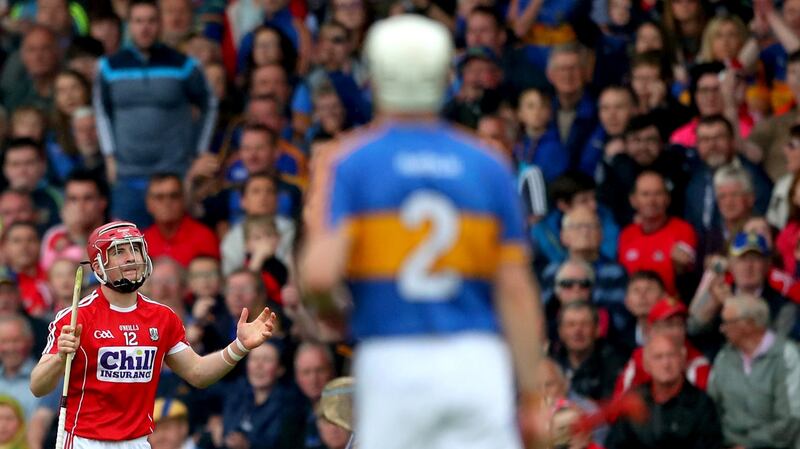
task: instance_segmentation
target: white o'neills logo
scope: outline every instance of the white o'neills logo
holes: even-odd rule
[[[98,353],[97,380],[118,383],[146,383],[152,380],[157,348],[152,346],[132,347],[122,346],[118,347],[106,347],[100,348]]]
[[[94,338],[97,339],[110,339],[114,338],[114,337],[113,333],[109,330],[95,330],[94,333]]]

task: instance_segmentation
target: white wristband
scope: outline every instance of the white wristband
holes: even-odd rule
[[[233,350],[232,351],[231,345],[228,345],[226,349],[228,354],[230,358],[236,362],[238,362],[243,359],[244,356],[237,355]]]
[[[236,365],[232,363],[229,362],[225,357],[223,351],[220,351],[220,354],[224,363],[228,365],[228,366],[235,367]]]
[[[246,355],[246,354],[250,352],[250,350],[245,347],[241,341],[237,338],[236,337],[235,342],[239,350]]]

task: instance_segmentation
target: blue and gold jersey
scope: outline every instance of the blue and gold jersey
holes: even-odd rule
[[[471,137],[442,123],[426,124],[384,124],[346,140],[327,157],[321,157],[316,188],[320,226],[330,230],[344,228],[350,239],[346,276],[354,301],[353,331],[357,338],[421,334],[438,334],[470,331],[497,332],[499,328],[492,301],[493,282],[499,265],[504,262],[522,263],[527,259],[521,210],[510,167]]]

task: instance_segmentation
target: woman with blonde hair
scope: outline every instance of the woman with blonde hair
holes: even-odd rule
[[[740,60],[740,54],[748,38],[749,33],[745,25],[739,17],[735,16],[717,16],[709,21],[703,33],[700,51],[697,58],[697,62],[710,62],[717,61],[725,63],[735,60]]]
[[[0,395],[0,449],[27,449],[28,447],[25,438],[25,418],[21,407],[17,400],[8,395]]]

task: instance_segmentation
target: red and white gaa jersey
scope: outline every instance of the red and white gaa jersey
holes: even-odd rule
[[[151,434],[154,427],[152,416],[157,385],[164,357],[188,348],[181,319],[168,307],[139,294],[135,305],[128,308],[121,308],[111,305],[99,288],[79,302],[77,323],[83,326],[78,350],[72,364],[68,393],[66,427],[69,442],[75,435],[85,438],[110,441],[129,440]],[[57,340],[63,326],[70,323],[70,308],[59,311],[50,325],[45,354],[57,354]]]

